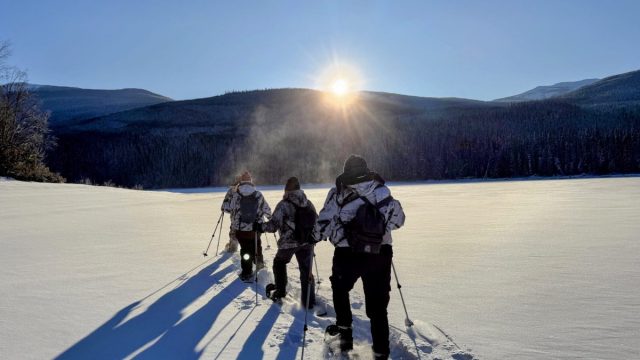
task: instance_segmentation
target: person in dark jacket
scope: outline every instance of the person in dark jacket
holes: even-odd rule
[[[314,230],[314,238],[317,242],[328,238],[335,247],[333,261],[331,281],[336,318],[336,323],[326,328],[327,334],[340,336],[340,346],[342,351],[348,351],[353,348],[352,327],[352,316],[349,294],[358,278],[362,279],[365,298],[366,313],[370,320],[374,359],[387,359],[389,355],[389,327],[387,313],[387,307],[390,299],[391,263],[393,253],[391,231],[399,228],[404,224],[405,216],[400,203],[392,197],[389,188],[384,185],[384,180],[377,174],[369,170],[365,159],[356,155],[352,155],[345,161],[343,173],[336,180],[336,186],[330,190]],[[358,234],[359,224],[353,224],[362,218],[360,209],[364,206],[373,206],[374,211],[378,211],[383,216],[378,218],[380,231],[377,245],[368,245],[361,248],[361,235],[369,236],[371,234]]]
[[[300,239],[306,235],[295,226],[305,226],[301,224],[296,224],[296,213],[301,210],[311,215],[311,231],[317,215],[315,207],[306,197],[305,193],[300,188],[299,180],[295,177],[290,177],[286,183],[283,198],[277,205],[270,221],[263,225],[263,231],[268,232],[279,232],[279,238],[277,243],[278,249],[273,262],[273,270],[276,288],[270,296],[275,302],[286,295],[286,288],[288,280],[286,266],[295,254],[298,263],[301,286],[301,303],[308,308],[312,308],[315,303],[315,294],[314,281],[312,273],[313,255],[313,245],[309,239]],[[307,294],[309,294],[309,303],[306,305]]]

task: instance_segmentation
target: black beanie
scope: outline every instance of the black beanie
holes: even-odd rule
[[[340,175],[342,183],[346,185],[350,185],[355,184],[366,181],[371,180],[371,172],[368,167],[365,159],[358,155],[351,154],[347,159],[344,164],[343,170],[343,174]]]
[[[285,191],[289,191],[300,190],[300,186],[299,181],[297,177],[290,177],[287,181],[286,185],[285,186]]]

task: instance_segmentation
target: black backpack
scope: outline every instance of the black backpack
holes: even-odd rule
[[[304,207],[300,207],[293,203],[294,202],[288,201],[293,205],[295,209],[294,221],[295,225],[294,231],[293,235],[295,240],[300,244],[311,243],[312,241],[312,233],[318,216],[313,208],[310,204]]]
[[[384,214],[381,213],[380,209],[389,203],[393,198],[390,196],[375,205],[370,202],[366,197],[359,197],[365,202],[357,209],[356,214],[352,220],[344,224],[344,229],[347,240],[350,246],[354,252],[365,253],[378,254],[382,245],[383,237],[386,231],[386,220]]]
[[[240,222],[247,224],[251,224],[255,223],[257,219],[258,209],[258,200],[255,192],[251,194],[246,196],[240,195]]]

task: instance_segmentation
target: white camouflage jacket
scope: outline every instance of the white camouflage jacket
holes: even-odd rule
[[[297,190],[293,191],[287,192],[283,195],[283,200],[278,203],[275,209],[272,217],[269,222],[264,224],[263,229],[267,232],[273,232],[278,231],[280,235],[277,244],[279,249],[286,249],[295,248],[301,246],[298,240],[294,238],[296,206],[301,207],[311,206],[314,212],[316,212],[315,208],[311,202],[307,199],[303,190]]]
[[[326,199],[323,209],[320,211],[318,220],[314,230],[314,237],[316,241],[328,239],[337,247],[349,247],[348,243],[344,233],[343,224],[352,220],[355,216],[357,209],[366,202],[359,197],[366,197],[368,201],[374,205],[391,196],[389,188],[374,180],[369,181],[345,187],[341,193],[338,193],[335,187],[331,189]],[[384,214],[386,222],[386,233],[384,234],[382,244],[392,244],[391,231],[399,228],[404,225],[405,215],[401,205],[399,201],[393,199],[384,206],[380,208],[381,213]],[[355,200],[350,201],[348,200],[355,198]]]
[[[256,223],[260,224],[264,223],[266,218],[267,220],[271,218],[271,210],[268,204],[264,198],[261,192],[256,190],[254,185],[248,182],[244,182],[239,184],[236,191],[230,189],[227,193],[223,202],[222,210],[230,214],[231,220],[231,228],[235,230],[246,231],[250,231],[254,230],[254,223],[245,223],[240,220],[240,201],[243,196],[247,196],[255,194],[258,202],[257,215]],[[227,203],[227,196],[231,196]]]

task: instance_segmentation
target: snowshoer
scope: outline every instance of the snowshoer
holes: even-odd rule
[[[265,218],[269,219],[271,216],[271,210],[268,204],[265,200],[261,192],[256,190],[249,172],[244,172],[241,176],[240,182],[230,201],[231,227],[234,231],[240,245],[241,263],[242,271],[240,275],[241,279],[245,281],[251,278],[253,265],[256,264],[256,271],[264,267],[264,263],[262,253],[262,249],[259,231]]]
[[[301,290],[301,304],[309,308],[313,308],[315,304],[315,290],[312,272],[313,258],[313,244],[312,233],[317,217],[317,213],[315,207],[306,197],[305,193],[300,188],[299,180],[295,177],[291,177],[287,181],[283,198],[277,205],[270,221],[263,225],[263,231],[272,232],[278,231],[280,236],[277,243],[278,249],[273,262],[273,270],[275,281],[275,290],[268,295],[273,301],[278,301],[286,295],[287,277],[287,265],[295,254],[297,260],[300,274]],[[309,291],[309,303],[305,305]]]
[[[241,176],[236,176],[233,183],[229,188],[225,196],[221,207],[221,211],[231,214],[231,201],[233,194],[237,192],[241,180]],[[230,226],[229,237],[229,241],[224,247],[224,251],[232,253],[235,253],[238,249],[239,244],[236,236],[236,232],[232,225]]]
[[[327,335],[339,336],[341,352],[353,349],[352,324],[352,314],[350,305],[349,294],[358,278],[362,279],[365,298],[366,313],[370,321],[374,358],[379,359],[387,359],[389,355],[389,328],[387,310],[390,297],[391,279],[392,241],[391,231],[399,228],[404,224],[405,216],[400,203],[392,197],[389,188],[384,185],[384,180],[377,174],[369,170],[365,159],[353,154],[345,161],[343,174],[337,177],[336,186],[330,190],[314,230],[315,241],[328,239],[335,245],[331,281],[336,318],[336,323],[327,327]]]

